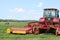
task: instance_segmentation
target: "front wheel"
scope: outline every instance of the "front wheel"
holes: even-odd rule
[[[58,32],[56,32],[56,35],[58,35]]]
[[[37,35],[37,33],[38,35],[40,31],[39,28],[34,28],[34,32],[33,33]]]

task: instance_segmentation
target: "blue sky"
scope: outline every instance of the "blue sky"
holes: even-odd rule
[[[56,8],[60,10],[60,7],[59,3],[60,5],[60,0],[0,0],[0,19],[11,19],[24,20],[37,20],[41,17],[43,16],[43,9],[46,8]]]

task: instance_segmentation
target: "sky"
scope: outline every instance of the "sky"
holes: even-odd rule
[[[9,19],[22,20],[37,20],[42,17],[43,17],[43,9],[46,8],[58,8],[56,9],[60,10],[60,6],[59,3],[60,5],[60,0],[0,0],[0,19]]]

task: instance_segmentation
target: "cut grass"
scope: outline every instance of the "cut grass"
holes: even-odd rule
[[[10,26],[21,27],[25,26],[27,23],[28,22],[9,22],[9,24],[6,24],[6,22],[0,22],[0,40],[60,40],[60,36],[57,36],[53,34],[48,33],[50,34],[45,33],[36,35],[32,34],[21,35],[19,34],[7,34],[6,31],[7,28],[10,28]]]

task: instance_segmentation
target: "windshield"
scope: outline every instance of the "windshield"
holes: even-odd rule
[[[50,11],[45,11],[44,14],[45,17],[49,17],[50,13]]]
[[[44,16],[47,17],[55,17],[55,11],[53,10],[48,10],[44,12]]]
[[[55,17],[55,11],[51,11],[51,17]]]

